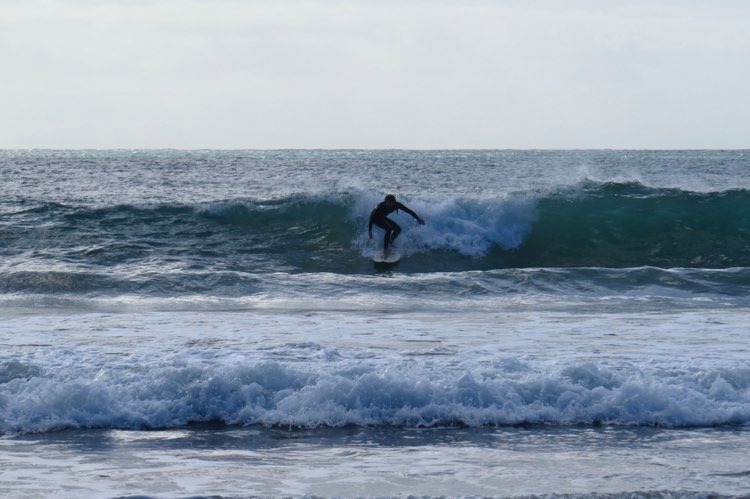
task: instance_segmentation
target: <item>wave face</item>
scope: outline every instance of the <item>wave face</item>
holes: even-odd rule
[[[446,369],[437,363],[413,365],[400,364],[372,365],[365,362],[333,368],[341,359],[336,351],[318,351],[322,362],[314,368],[269,360],[252,363],[193,364],[177,361],[152,366],[140,374],[135,367],[116,369],[104,367],[97,373],[84,373],[68,367],[49,371],[41,366],[13,361],[0,364],[0,433],[42,432],[67,428],[166,428],[194,422],[219,421],[229,424],[305,427],[377,426],[426,427],[453,425],[478,427],[529,424],[592,424],[681,427],[689,426],[742,425],[750,423],[750,372],[746,368],[709,370],[669,370],[643,371],[633,367],[614,369],[590,363],[571,364],[549,373],[510,357],[479,370]]]
[[[580,197],[567,198],[558,196],[544,199],[539,203],[539,220],[519,251],[520,262],[534,261],[534,265],[624,267],[646,265],[666,268],[679,267],[725,268],[730,267],[746,267],[750,259],[750,212],[747,208],[750,192],[741,190],[712,193],[696,193],[673,189],[651,189],[635,183],[595,185],[586,188]]]
[[[428,221],[426,226],[417,226],[407,214],[392,216],[405,229],[397,244],[410,257],[398,270],[406,272],[454,271],[544,267],[596,267],[725,268],[750,266],[750,191],[742,190],[704,193],[646,187],[637,183],[590,183],[549,193],[516,193],[493,199],[460,197],[435,201],[405,201]],[[13,212],[4,212],[2,257],[35,264],[23,267],[78,269],[95,275],[139,272],[139,279],[146,279],[147,271],[214,271],[371,273],[372,267],[366,258],[376,251],[382,233],[376,226],[373,242],[366,238],[368,212],[378,201],[377,196],[356,191],[332,194],[294,195],[272,200],[237,200],[191,205],[173,204],[140,206],[122,205],[95,208],[53,203],[15,203]],[[6,276],[0,288],[13,288],[11,281],[27,281],[30,287],[47,285],[27,275]],[[107,278],[90,276],[89,280],[108,286]]]

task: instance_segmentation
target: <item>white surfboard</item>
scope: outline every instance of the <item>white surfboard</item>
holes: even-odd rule
[[[396,263],[401,259],[402,255],[396,250],[392,250],[386,253],[382,251],[376,253],[373,257],[373,261],[377,263]]]

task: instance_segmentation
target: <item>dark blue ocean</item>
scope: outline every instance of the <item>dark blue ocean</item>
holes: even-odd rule
[[[739,496],[750,492],[750,321],[750,151],[5,151],[0,157],[0,494],[13,497],[214,496],[504,496],[680,497]],[[390,192],[427,221],[423,227],[403,211],[392,216],[404,228],[396,244],[403,257],[397,264],[374,264],[383,233],[367,238],[369,212]]]

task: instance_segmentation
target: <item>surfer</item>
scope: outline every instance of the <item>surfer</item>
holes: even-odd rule
[[[390,247],[401,232],[401,227],[394,221],[386,216],[397,210],[402,210],[414,217],[420,225],[424,225],[425,221],[414,212],[400,202],[397,202],[394,194],[388,194],[382,202],[371,212],[368,230],[370,240],[373,236],[372,231],[373,224],[385,230],[384,243],[383,252],[387,253]]]

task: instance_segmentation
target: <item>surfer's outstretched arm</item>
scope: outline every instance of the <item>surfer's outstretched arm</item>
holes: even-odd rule
[[[400,203],[397,203],[397,208],[409,214],[417,220],[420,225],[424,225],[425,221],[413,211],[404,205]]]

